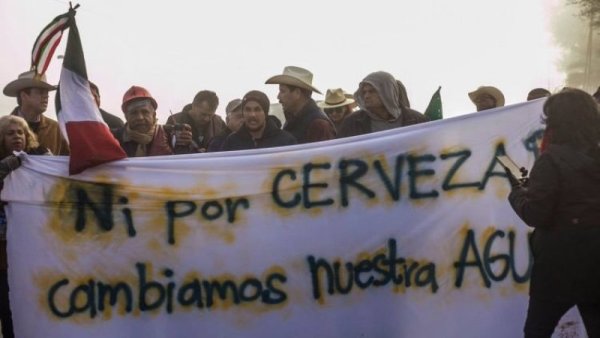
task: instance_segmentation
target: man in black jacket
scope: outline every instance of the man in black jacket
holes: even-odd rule
[[[112,130],[120,128],[124,126],[124,122],[118,117],[114,115],[107,112],[100,107],[101,101],[100,96],[99,89],[95,83],[89,82],[91,91],[97,105],[100,111],[102,119],[108,126]]]
[[[597,103],[586,92],[576,89],[568,88],[547,98],[543,108],[543,116],[546,124],[542,152],[534,164],[527,185],[512,180],[513,187],[509,197],[510,204],[519,217],[529,226],[535,228],[530,240],[533,263],[531,271],[529,305],[524,331],[526,337],[550,337],[562,316],[573,306],[577,306],[589,337],[600,337],[600,224],[600,113]]]
[[[226,123],[222,120],[220,116],[216,114],[216,110],[219,104],[219,99],[215,92],[208,90],[201,90],[195,96],[189,110],[185,110],[170,116],[167,121],[168,125],[185,124],[191,125],[192,133],[192,140],[196,146],[197,152],[205,152],[214,137],[222,133],[227,127]]]
[[[226,107],[226,123],[227,127],[223,130],[211,140],[209,146],[208,144],[207,152],[216,152],[221,151],[222,146],[227,137],[232,133],[238,131],[243,124],[242,103],[242,99],[236,98],[228,103]]]
[[[265,84],[279,84],[279,90],[278,99],[282,106],[286,119],[283,129],[291,134],[297,139],[298,143],[306,143],[322,141],[332,139],[336,137],[336,131],[332,122],[318,106],[315,101],[311,98],[312,92],[316,92],[320,94],[322,93],[312,85],[313,74],[309,71],[303,68],[292,66],[288,66],[284,68],[283,74],[274,76],[268,79]]]
[[[274,120],[269,118],[268,113],[270,105],[269,99],[264,93],[255,90],[247,93],[242,100],[242,111],[244,119],[244,123],[238,131],[229,135],[223,144],[222,149],[224,151],[275,147],[296,144],[296,139],[289,133],[278,128]]]

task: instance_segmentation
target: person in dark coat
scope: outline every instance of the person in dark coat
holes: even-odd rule
[[[316,103],[311,97],[313,92],[321,94],[319,90],[312,85],[313,74],[304,68],[292,66],[288,66],[284,68],[283,74],[274,76],[268,79],[265,84],[279,84],[279,90],[278,99],[282,106],[286,120],[283,129],[293,135],[300,144],[327,140],[336,138],[336,131],[332,121],[321,110]]]
[[[400,89],[399,83],[391,74],[382,71],[369,74],[359,85],[359,88],[354,95],[358,102],[360,109],[346,117],[342,123],[338,131],[338,137],[346,137],[364,134],[396,128],[426,122],[428,121],[427,117],[405,105],[409,103],[404,89]]]
[[[545,146],[532,168],[530,177],[526,185],[512,179],[513,187],[508,199],[513,209],[526,224],[534,229],[530,242],[533,256],[529,306],[524,331],[526,337],[550,337],[562,316],[573,306],[578,307],[589,337],[600,337],[600,116],[598,106],[590,95],[578,89],[566,89],[549,97],[544,105],[543,111],[546,125]]]
[[[223,144],[222,150],[226,151],[274,147],[292,145],[297,143],[295,138],[289,133],[283,130],[279,129],[274,119],[270,119],[268,115],[270,104],[268,97],[262,92],[255,90],[249,92],[243,97],[242,104],[242,111],[244,119],[244,123],[238,131],[229,135]]]
[[[219,103],[219,99],[215,92],[208,90],[202,90],[197,93],[194,98],[190,109],[173,115],[168,118],[167,123],[171,125],[184,124],[191,126],[192,134],[192,140],[196,146],[197,152],[206,152],[210,143],[214,137],[221,134],[227,127],[226,123],[222,119],[216,112]]]
[[[124,126],[124,122],[120,118],[115,115],[109,113],[100,107],[101,103],[101,99],[99,89],[95,83],[89,82],[91,91],[97,106],[101,114],[102,119],[108,126],[112,130],[120,128]]]
[[[230,134],[239,130],[243,124],[242,101],[241,99],[237,98],[228,103],[226,107],[226,123],[227,127],[218,135],[213,138],[207,148],[207,152],[216,152],[221,151],[223,143]]]

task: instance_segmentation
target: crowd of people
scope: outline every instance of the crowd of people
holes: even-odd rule
[[[404,85],[389,73],[381,71],[368,74],[358,85],[358,89],[353,93],[349,93],[340,88],[327,89],[324,101],[316,102],[312,97],[313,93],[322,94],[313,84],[313,73],[303,68],[288,65],[281,74],[270,77],[265,83],[279,86],[278,100],[283,110],[285,122],[268,113],[272,103],[264,93],[254,90],[239,98],[232,100],[227,104],[225,122],[216,112],[219,102],[218,94],[210,90],[201,90],[180,112],[170,116],[165,126],[158,124],[156,114],[158,104],[148,89],[134,85],[124,93],[121,107],[125,122],[101,108],[100,89],[90,81],[90,89],[104,121],[130,157],[238,150],[272,147],[320,141],[369,133],[426,122],[429,118],[412,108]],[[56,155],[67,155],[69,150],[56,122],[44,116],[48,103],[48,93],[56,88],[47,82],[45,77],[30,71],[24,73],[5,87],[4,94],[16,98],[18,106],[9,114],[24,118],[42,145]],[[482,86],[467,94],[478,111],[504,106],[504,95],[498,88],[491,86]],[[547,89],[535,88],[528,93],[527,100],[533,100],[551,95]],[[600,101],[600,92],[594,95]]]
[[[313,93],[321,93],[313,84],[313,73],[303,68],[288,65],[281,73],[266,80],[266,84],[278,85],[279,91],[277,98],[283,109],[285,122],[268,113],[272,104],[264,92],[253,90],[227,104],[225,122],[216,112],[219,102],[218,94],[209,90],[201,90],[180,112],[170,116],[165,126],[158,124],[156,113],[159,104],[145,87],[133,86],[124,93],[121,108],[126,121],[101,109],[100,90],[90,81],[90,90],[102,117],[125,152],[130,157],[184,154],[274,147],[315,142],[370,133],[427,122],[429,118],[412,108],[404,85],[387,72],[380,71],[369,74],[358,84],[358,89],[352,94],[340,88],[327,89],[323,102],[316,102],[312,97]],[[13,151],[22,151],[32,154],[69,155],[69,147],[60,130],[58,123],[44,115],[48,105],[49,95],[56,87],[48,83],[44,76],[29,70],[4,87],[4,94],[17,99],[17,106],[9,115],[0,117],[0,180],[20,164],[20,159],[13,155]],[[13,337],[8,295],[6,260],[6,219],[0,206],[0,316],[3,337]],[[467,94],[478,111],[504,106],[505,101],[502,91],[492,86],[482,86]],[[528,93],[527,100],[533,100],[552,95],[545,88],[535,88]],[[593,97],[600,103],[600,87]]]

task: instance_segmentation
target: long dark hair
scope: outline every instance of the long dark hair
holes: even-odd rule
[[[572,88],[566,88],[560,92],[549,97],[543,106],[544,120],[551,134],[550,143],[569,145],[577,149],[597,151],[600,141],[600,112],[597,104],[591,95],[581,90]]]

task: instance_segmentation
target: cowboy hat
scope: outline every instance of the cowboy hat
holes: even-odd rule
[[[353,98],[348,98],[344,92],[340,87],[335,89],[328,89],[326,93],[324,101],[319,102],[319,107],[326,109],[335,108],[344,106],[349,105],[355,102]]]
[[[495,87],[491,86],[480,86],[478,89],[472,92],[468,93],[468,95],[472,102],[475,103],[477,97],[483,94],[487,94],[491,96],[495,99],[496,103],[496,107],[500,107],[504,106],[505,102],[505,99],[503,94],[500,90]]]
[[[17,79],[13,81],[6,85],[3,91],[4,95],[11,97],[17,97],[19,92],[24,89],[31,88],[40,88],[50,90],[48,91],[56,90],[56,87],[47,83],[45,74],[40,75],[33,70],[20,74]]]
[[[317,93],[322,94],[319,90],[312,85],[313,74],[309,71],[303,68],[292,66],[288,66],[283,69],[283,74],[274,76],[268,79],[264,84],[281,84],[293,86],[313,91]]]

